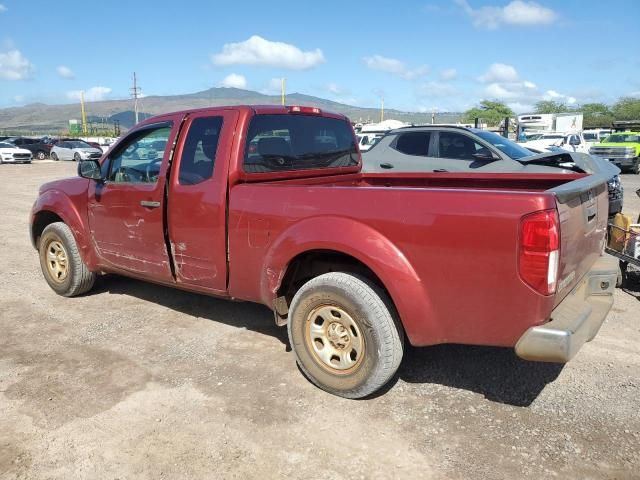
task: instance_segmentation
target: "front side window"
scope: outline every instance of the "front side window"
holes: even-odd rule
[[[192,185],[200,183],[212,177],[213,173],[217,148],[223,121],[222,117],[217,116],[213,117],[204,117],[195,119],[191,124],[185,142],[180,162],[179,175],[179,183],[182,185]]]
[[[274,115],[257,115],[253,117],[248,131],[243,168],[248,173],[261,173],[277,171],[325,168],[348,167],[357,165],[359,160],[354,136],[351,125],[345,120],[314,115],[294,114],[276,114]]]
[[[462,134],[451,132],[441,132],[439,136],[438,147],[439,145],[439,157],[444,158],[466,160],[473,161],[476,159],[472,156],[480,151],[486,150],[486,148],[474,141],[469,137]]]
[[[145,128],[132,134],[119,145],[109,156],[109,172],[106,180],[116,183],[156,183],[171,131],[171,126],[164,124],[157,128]]]
[[[408,155],[421,156],[428,156],[429,144],[431,136],[431,132],[407,132],[398,135],[395,144],[395,149]]]
[[[509,157],[515,160],[533,155],[533,152],[504,137],[493,132],[478,130],[473,130],[474,133],[483,140],[491,144]]]

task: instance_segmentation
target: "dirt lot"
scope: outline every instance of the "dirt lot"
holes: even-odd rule
[[[46,163],[0,166],[0,196],[3,206],[0,234],[0,478],[274,478],[284,476],[295,478],[640,478],[640,282],[616,294],[616,305],[598,336],[567,366],[522,362],[508,349],[449,346],[408,350],[397,380],[381,395],[359,402],[332,397],[308,383],[297,369],[283,330],[274,327],[270,312],[261,306],[221,301],[113,276],[101,277],[93,293],[75,300],[58,297],[46,285],[27,235],[28,212],[41,182],[74,174],[75,163]],[[635,217],[640,211],[640,201],[632,192],[640,186],[638,176],[625,175],[626,204]]]

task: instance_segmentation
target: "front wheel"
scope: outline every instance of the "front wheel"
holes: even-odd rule
[[[73,158],[74,158],[75,163],[76,162],[80,162],[81,161],[81,157],[79,153],[75,153]]]
[[[38,151],[36,154],[36,158],[39,160],[43,160],[46,159],[46,153],[43,151]]]
[[[82,259],[70,228],[64,222],[55,222],[45,228],[39,241],[39,253],[41,268],[46,281],[53,290],[60,295],[68,297],[76,296],[91,290],[97,274],[89,271]]]
[[[403,354],[403,331],[396,319],[395,310],[387,296],[379,287],[367,279],[349,273],[333,272],[318,276],[304,284],[294,296],[289,313],[288,332],[291,345],[301,369],[314,384],[328,392],[342,397],[356,399],[372,394],[386,384],[398,370]]]
[[[640,157],[639,157],[635,159],[635,162],[631,169],[631,173],[638,174],[640,174]]]

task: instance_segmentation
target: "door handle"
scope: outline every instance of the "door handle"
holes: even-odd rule
[[[160,207],[161,203],[158,201],[148,201],[142,200],[141,202],[140,200],[140,205],[146,208],[156,208]]]

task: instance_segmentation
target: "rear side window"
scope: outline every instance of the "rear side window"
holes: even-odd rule
[[[216,153],[223,121],[222,117],[218,116],[212,117],[204,117],[195,119],[191,124],[185,142],[180,162],[179,175],[179,183],[182,185],[194,185],[202,182],[212,177],[214,168]]]
[[[428,156],[429,144],[431,136],[431,132],[407,132],[398,135],[395,144],[394,148],[404,154],[418,156]]]
[[[351,126],[347,121],[327,117],[298,114],[281,114],[277,115],[257,115],[253,117],[248,132],[245,149],[244,170],[248,173],[260,173],[278,171],[344,167],[354,166],[358,164],[358,158],[355,140]]]

